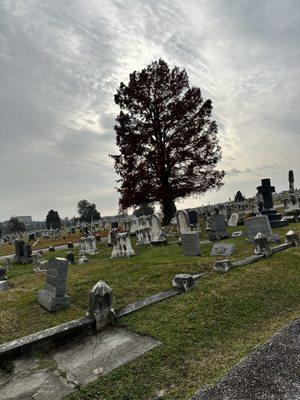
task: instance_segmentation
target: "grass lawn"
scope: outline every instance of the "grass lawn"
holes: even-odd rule
[[[69,242],[77,242],[83,234],[79,233],[71,234],[65,234],[65,240],[62,236],[57,238],[48,238],[50,239],[42,238],[38,238],[36,239],[40,241],[31,249],[35,250],[45,248],[47,248],[52,245],[55,246],[66,244]],[[4,244],[0,246],[0,256],[10,255],[15,253],[15,246],[13,243],[12,245],[8,244]],[[32,246],[35,242],[35,239],[34,241],[29,242]]]
[[[300,247],[289,249],[263,261],[235,269],[225,274],[212,272],[212,264],[217,258],[209,257],[212,244],[202,245],[202,257],[183,257],[179,246],[173,243],[166,247],[134,246],[137,256],[129,259],[109,260],[111,249],[100,243],[100,254],[91,258],[88,264],[70,266],[68,277],[68,292],[72,301],[70,309],[51,314],[38,305],[36,299],[37,291],[43,288],[46,274],[33,274],[31,265],[14,267],[7,273],[13,288],[9,291],[0,293],[0,341],[4,342],[85,315],[88,302],[88,290],[100,279],[105,281],[113,290],[114,307],[118,308],[134,301],[170,288],[173,276],[177,273],[207,271],[207,275],[191,291],[153,305],[121,319],[117,323],[146,335],[151,335],[163,344],[135,361],[121,367],[68,397],[73,400],[93,399],[112,400],[154,399],[159,392],[162,399],[189,399],[196,390],[217,380],[256,345],[264,342],[284,325],[300,314]],[[241,258],[253,254],[254,245],[245,242],[243,237],[223,241],[237,244],[237,251],[231,259]],[[47,257],[64,256],[65,250],[44,255]],[[288,228],[273,230],[283,237]],[[288,227],[300,233],[300,223]],[[227,228],[230,232],[244,228]]]

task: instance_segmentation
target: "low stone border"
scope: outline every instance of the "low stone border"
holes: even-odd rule
[[[95,319],[89,316],[87,316],[32,334],[9,342],[3,343],[0,347],[0,368],[5,366],[10,361],[25,353],[29,353],[32,351],[42,351],[46,349],[47,351],[59,345],[61,345],[75,338],[81,338],[86,336],[93,335],[96,331],[96,323]],[[150,305],[182,293],[185,289],[176,287],[173,289],[167,290],[130,304],[123,308],[116,311],[115,320]],[[202,274],[188,275],[195,281],[201,278],[206,273],[200,273]]]

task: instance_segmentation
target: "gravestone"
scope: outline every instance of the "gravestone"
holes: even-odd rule
[[[295,246],[299,246],[300,245],[300,241],[299,236],[296,232],[290,230],[290,231],[287,232],[285,236],[285,242],[288,243],[294,243]]]
[[[270,179],[268,178],[266,179],[262,179],[261,182],[261,186],[257,187],[257,189],[258,193],[262,196],[263,202],[263,209],[261,210],[260,211],[262,215],[267,215],[270,222],[270,224],[272,228],[276,228],[283,227],[288,225],[288,221],[281,221],[281,214],[278,214],[276,210],[273,208],[273,204],[272,193],[275,192],[275,187],[271,185]]]
[[[246,233],[249,240],[253,241],[257,233],[261,233],[265,236],[267,237],[268,241],[273,242],[275,242],[274,243],[279,241],[279,236],[274,235],[272,232],[271,226],[268,217],[265,215],[259,215],[259,216],[248,218],[244,220],[244,224],[246,229]]]
[[[88,258],[84,255],[83,255],[79,258],[78,263],[80,265],[86,263],[90,262],[89,261]]]
[[[33,259],[32,258],[32,252],[31,245],[27,244],[22,240],[16,240],[15,243],[15,262],[18,264],[28,264],[32,263]]]
[[[112,240],[113,248],[112,253],[110,258],[130,257],[135,255],[134,251],[133,251],[130,239],[130,237],[129,233],[120,233],[116,230],[112,230]]]
[[[6,268],[1,266],[0,267],[0,292],[7,290],[9,287],[7,280],[6,272]]]
[[[223,244],[219,243],[215,243],[212,248],[210,255],[213,256],[219,256],[219,255],[223,256],[227,256],[227,257],[231,255],[235,252],[236,249],[234,244],[227,244],[229,243]]]
[[[201,254],[200,246],[199,235],[198,231],[188,231],[183,233],[182,232],[180,236],[181,238],[181,242],[183,254],[185,256],[200,256]]]
[[[38,301],[40,305],[41,305],[49,311],[54,312],[61,309],[65,309],[69,307],[70,303],[70,297],[64,293],[66,293],[66,289],[68,268],[68,261],[65,259],[56,257],[48,260],[48,265],[46,277],[45,289],[38,293]]]
[[[190,274],[176,274],[174,278],[172,284],[173,282],[173,286],[181,290],[187,291],[195,286],[195,281],[192,275]]]
[[[188,214],[190,225],[194,228],[192,229],[198,230],[199,228],[199,224],[198,215],[197,211],[193,210],[189,211],[188,210]]]
[[[229,237],[229,235],[227,231],[226,230],[226,225],[225,218],[223,214],[214,214],[207,218],[208,232],[208,236],[209,240],[214,241],[221,240]]]
[[[166,245],[167,243],[166,238],[162,231],[161,226],[161,224],[158,215],[154,214],[152,214],[150,218],[151,232],[151,244],[156,245]]]
[[[177,210],[176,217],[178,226],[179,234],[191,231],[191,227],[190,223],[189,216],[186,210],[179,210],[178,212]]]
[[[71,251],[70,251],[66,254],[66,258],[69,263],[73,265],[76,264],[75,259],[74,253]]]
[[[263,254],[266,256],[270,254],[271,253],[267,237],[262,234],[260,232],[255,235],[254,240],[255,247],[254,254]]]
[[[296,197],[296,195],[294,187],[294,174],[292,170],[290,170],[288,175],[289,179],[289,196],[286,202],[285,206],[284,215],[287,216],[292,216],[295,218],[290,222],[298,222],[294,220],[296,220],[298,215],[300,215],[300,199]],[[284,220],[284,219],[285,218],[281,219]]]
[[[233,227],[237,226],[238,225],[239,215],[238,213],[232,213],[228,222],[228,226]]]
[[[220,260],[215,262],[214,265],[214,269],[215,271],[226,272],[230,269],[232,268],[232,266],[231,262],[227,259],[225,260]]]
[[[104,281],[100,281],[91,289],[90,294],[89,306],[87,315],[94,319],[95,319],[96,331],[101,330],[105,326],[110,323],[115,319],[115,313],[112,307],[112,290]]]

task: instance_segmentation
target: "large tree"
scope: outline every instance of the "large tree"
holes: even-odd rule
[[[91,203],[86,200],[81,200],[78,202],[77,209],[80,216],[80,221],[85,222],[91,223],[94,220],[99,220],[100,218],[100,213],[97,211],[95,203]]]
[[[46,223],[47,229],[60,229],[61,227],[61,220],[59,216],[58,212],[51,209],[48,213],[46,217]]]
[[[222,183],[224,172],[216,170],[216,165],[221,157],[221,152],[217,137],[217,126],[215,121],[211,119],[212,107],[212,100],[203,100],[200,88],[190,86],[186,71],[176,67],[171,70],[166,62],[161,59],[154,62],[140,72],[135,71],[131,74],[127,86],[122,81],[115,97],[115,102],[120,108],[120,112],[116,119],[115,129],[116,133],[116,142],[121,154],[112,156],[115,161],[115,168],[120,177],[118,190],[120,194],[120,207],[125,208],[160,202],[164,215],[164,224],[169,223],[175,212],[175,200],[191,195],[201,194],[212,188],[218,188]]]
[[[146,216],[150,215],[154,213],[154,208],[152,206],[146,205],[142,205],[133,211],[133,215],[137,217],[138,218],[142,216]]]
[[[17,219],[18,218],[13,217],[9,220],[8,224],[7,229],[9,233],[16,233],[20,234],[26,230],[25,224]]]

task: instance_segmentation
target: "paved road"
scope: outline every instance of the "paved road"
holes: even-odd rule
[[[214,386],[210,388],[202,389],[193,396],[191,400],[300,400],[300,317],[278,333],[268,342],[264,345],[254,350],[249,356],[242,360],[220,381]]]

